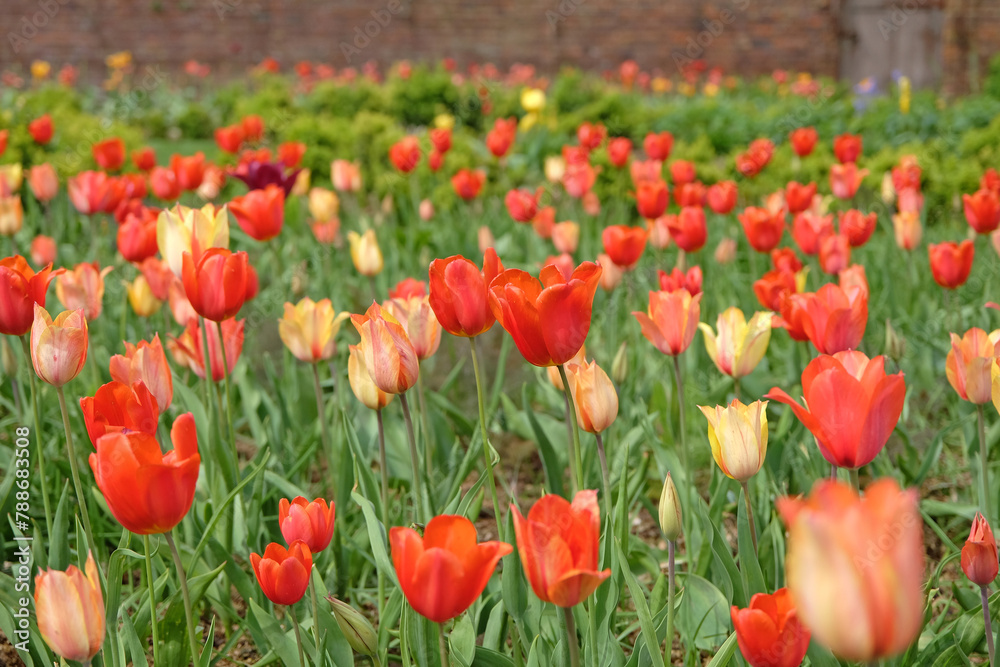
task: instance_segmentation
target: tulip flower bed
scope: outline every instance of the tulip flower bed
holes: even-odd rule
[[[566,71],[546,82],[527,67],[472,78],[403,63],[385,80],[299,68],[295,77],[257,72],[241,83],[247,95],[167,86],[148,95],[187,110],[163,133],[149,107],[110,112],[128,82],[119,75],[116,93],[42,85],[1,93],[0,166],[0,324],[3,379],[0,396],[0,502],[8,519],[0,578],[1,664],[210,665],[629,666],[958,665],[991,661],[1000,596],[995,593],[1000,371],[999,298],[1000,156],[977,146],[998,131],[987,112],[1000,104],[983,96],[938,105],[931,95],[860,101],[830,82],[776,77],[752,83],[692,70],[675,93],[626,64],[610,81]],[[112,128],[114,135],[82,139],[80,126]],[[764,119],[717,124],[753,108]],[[939,118],[966,120],[957,135]]]

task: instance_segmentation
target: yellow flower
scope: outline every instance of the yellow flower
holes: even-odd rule
[[[279,334],[283,342],[297,359],[307,362],[315,362],[332,357],[335,351],[335,337],[339,331],[342,321],[349,317],[351,313],[343,312],[335,314],[330,299],[323,299],[317,303],[306,297],[293,306],[290,302],[284,305],[284,315],[279,321]]]
[[[533,88],[525,88],[521,94],[521,105],[526,112],[536,114],[540,112],[545,108],[546,102],[546,95],[541,89]]]
[[[21,163],[0,165],[0,196],[7,195],[18,191],[22,185],[23,177],[23,169]]]
[[[713,97],[717,95],[720,89],[718,85],[714,83],[706,83],[703,88],[703,93],[709,97]]]
[[[228,248],[229,240],[229,220],[227,206],[217,207],[211,202],[200,208],[191,208],[178,204],[172,209],[164,209],[159,215],[157,222],[157,240],[160,254],[178,278],[181,274],[183,253],[190,252],[196,262],[203,252],[213,247]]]
[[[708,435],[713,457],[719,467],[728,477],[744,483],[759,471],[764,462],[767,447],[768,429],[766,414],[767,401],[756,401],[748,405],[743,404],[735,398],[728,407],[716,406],[712,408],[698,406],[708,421]]]
[[[10,196],[0,196],[0,235],[7,236],[12,236],[22,228],[23,222],[23,210],[21,200],[17,194]]]
[[[566,170],[566,160],[561,156],[547,156],[544,162],[544,172],[547,180],[553,183],[557,183],[561,182]]]
[[[107,56],[105,61],[107,66],[112,69],[117,70],[126,68],[132,63],[132,55],[130,51],[125,50],[119,52],[113,53]]]
[[[46,61],[40,60],[36,60],[31,63],[30,70],[33,78],[37,80],[43,80],[47,78],[51,70],[51,65]]]
[[[662,76],[655,76],[651,82],[651,87],[654,92],[659,93],[669,92],[672,88],[673,84],[671,80]]]
[[[741,309],[732,306],[718,316],[715,331],[706,323],[698,323],[704,335],[706,350],[713,361],[721,372],[735,378],[741,378],[751,373],[764,356],[770,339],[772,313],[765,311],[756,312],[748,323]]]
[[[304,168],[299,171],[290,194],[297,196],[302,196],[306,195],[310,188],[311,180],[311,170],[307,168]]]
[[[154,295],[144,275],[140,274],[136,278],[132,283],[125,282],[129,302],[136,314],[141,317],[149,317],[159,311],[162,304]]]
[[[672,480],[671,474],[668,472],[665,479],[658,505],[658,514],[661,530],[668,541],[674,541],[680,536],[682,528],[682,519],[681,506],[676,487]]]
[[[339,209],[339,199],[335,192],[324,188],[314,187],[309,191],[308,204],[309,213],[316,222],[326,222],[337,216]]]
[[[435,128],[444,129],[450,129],[454,127],[455,123],[455,117],[450,114],[442,113],[435,116],[433,123]]]
[[[369,228],[362,236],[352,230],[347,234],[350,245],[351,257],[357,271],[364,276],[372,277],[381,272],[384,263],[374,230]]]
[[[899,79],[900,97],[899,104],[901,113],[908,114],[910,110],[911,100],[911,84],[909,78],[904,76]]]

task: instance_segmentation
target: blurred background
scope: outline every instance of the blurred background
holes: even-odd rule
[[[83,80],[102,78],[106,54],[129,50],[139,68],[158,64],[174,70],[193,58],[218,75],[240,72],[270,56],[286,69],[301,61],[322,62],[339,69],[406,59],[416,62],[453,58],[460,69],[472,63],[491,63],[503,69],[514,63],[529,63],[548,73],[568,64],[599,71],[616,69],[621,62],[634,59],[643,70],[673,78],[693,61],[741,76],[767,74],[776,69],[803,71],[884,88],[903,75],[918,87],[936,87],[949,94],[976,92],[989,71],[991,58],[1000,50],[1000,0],[490,0],[364,0],[2,0],[0,12],[5,44],[0,49],[0,70],[25,73],[33,60],[76,65]]]

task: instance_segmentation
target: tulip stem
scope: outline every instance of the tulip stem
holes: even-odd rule
[[[416,384],[417,388],[418,406],[420,414],[420,421],[422,436],[424,447],[424,460],[427,479],[432,481],[434,472],[433,467],[432,445],[433,440],[431,436],[429,417],[427,410],[423,382],[423,373],[418,373],[417,382]]]
[[[750,529],[755,557],[757,553],[758,543],[750,494],[747,482],[743,481],[741,484],[745,500],[748,520]]]
[[[172,555],[179,579],[185,611],[187,631],[189,645],[192,655],[192,660],[197,661],[199,656],[198,647],[198,643],[196,637],[192,605],[188,583],[181,558],[176,546],[171,529],[164,534]]]
[[[36,375],[33,371],[28,373],[31,393],[32,410],[35,429],[34,437],[37,443],[37,451],[40,479],[40,483],[46,526],[46,536],[53,536],[52,517],[44,454],[44,442],[41,437],[41,422],[37,396],[38,392]],[[29,335],[25,334],[21,338],[22,344],[27,362],[31,364],[31,357]]]
[[[153,648],[154,664],[160,664],[160,655],[157,624],[156,611],[155,581],[153,575],[151,553],[150,540],[148,535],[143,535],[143,540],[145,552],[145,563],[147,583],[150,601],[149,600],[151,619],[151,628]]]
[[[485,397],[481,371],[478,357],[475,337],[469,337],[473,366],[477,389],[480,428],[484,459],[486,467],[498,537],[503,542],[503,535],[501,525],[501,507],[498,499],[493,464],[487,432],[485,408]]]
[[[88,507],[80,479],[78,464],[63,387],[59,386],[57,390],[64,428],[67,439],[67,455],[69,459],[73,483],[78,502],[80,506],[84,527],[89,546],[95,553],[99,553],[91,525]]]
[[[428,520],[424,513],[422,493],[420,458],[417,448],[412,418],[405,392],[399,394],[400,401],[403,411],[409,445],[411,461],[413,482],[413,490],[415,498],[415,523],[420,523]]]
[[[225,341],[220,321],[215,323],[219,333],[220,349],[224,374],[224,380],[226,399],[226,414],[228,429],[228,434],[232,451],[234,464],[234,469],[236,476],[236,480],[239,480],[239,461],[234,428],[233,415],[233,411],[230,388],[230,371],[227,358]]]
[[[602,472],[602,476],[604,500],[605,512],[607,517],[612,517],[611,504],[611,489],[609,472],[606,458],[606,454],[602,436],[600,432],[595,433],[598,451]]]
[[[688,464],[688,453],[686,433],[686,406],[684,398],[684,391],[680,360],[680,355],[673,355],[673,364],[678,405],[678,422],[681,464],[684,470],[684,493],[687,510],[684,514],[684,518],[691,517],[693,512],[691,496],[692,481],[693,477]],[[686,527],[685,534],[690,535]]]
[[[734,396],[736,400],[741,401],[740,381],[738,377],[734,376],[733,381]]]
[[[984,409],[983,404],[977,404],[977,420],[980,455],[980,466],[979,487],[980,505],[989,525],[993,526],[993,517],[992,504],[989,499],[987,491],[988,487],[988,445],[986,437],[984,413]]]
[[[860,495],[860,491],[859,470],[856,468],[849,468],[848,470],[851,483],[853,489]]]
[[[981,586],[981,597],[984,621],[984,628],[985,626],[990,665],[995,665],[995,653],[994,638],[991,620],[991,616],[989,606],[989,598],[988,591],[986,586]]]
[[[588,605],[587,612],[592,645],[591,656],[591,667],[598,667],[598,635],[596,605],[596,596],[590,598]]]
[[[287,608],[292,621],[294,631],[296,639],[300,667],[305,667],[305,661],[299,623],[296,615],[292,606],[290,604]]]
[[[675,572],[675,554],[676,544],[675,540],[668,540],[668,584],[666,642],[666,664],[672,664],[672,653],[673,633],[675,609],[675,593],[676,589]]]
[[[448,667],[449,664],[448,659],[447,646],[445,636],[444,626],[443,623],[438,623],[438,642],[441,667]]]
[[[334,458],[330,436],[325,411],[318,364],[314,362],[312,365],[314,385],[314,389],[317,407],[317,417],[321,424],[322,441],[324,454],[327,460],[327,466],[328,474],[333,474]]]
[[[321,650],[321,641],[319,625],[318,602],[316,587],[315,577],[320,576],[317,570],[313,567],[310,587],[313,617],[313,630],[315,639],[316,653],[316,662],[321,666],[324,662]]]
[[[572,607],[562,607],[564,615],[570,661],[570,667],[580,667],[579,648]]]
[[[582,450],[580,441],[579,430],[576,414],[575,403],[572,395],[568,378],[564,364],[558,366],[560,375],[563,385],[564,392],[569,405],[569,419],[572,425],[573,431],[573,436],[570,453],[573,459],[573,463],[575,466],[575,488],[578,490],[583,489],[583,477]]]
[[[379,453],[379,461],[381,480],[381,514],[383,529],[387,533],[389,529],[388,488],[389,482],[382,411],[379,407],[376,412],[378,431]],[[382,620],[385,601],[385,578],[381,568],[377,568],[378,592],[378,605],[379,619]]]

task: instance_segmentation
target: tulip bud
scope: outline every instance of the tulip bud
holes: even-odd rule
[[[737,244],[735,239],[727,238],[723,238],[719,243],[715,250],[714,257],[717,263],[723,265],[730,263],[735,259],[737,248]]]
[[[374,656],[378,648],[377,633],[375,628],[365,616],[349,605],[328,595],[327,599],[331,604],[332,612],[344,636],[354,651],[364,656]]]
[[[40,572],[35,579],[35,605],[40,633],[48,646],[56,653],[65,659],[88,663],[102,647],[105,633],[105,608],[97,567],[92,555],[88,553],[84,574],[73,564],[65,571],[49,570]]]
[[[617,384],[621,384],[626,380],[628,372],[627,343],[623,340],[613,360],[611,374],[613,381]]]
[[[589,364],[567,364],[566,371],[576,409],[577,420],[581,429],[591,433],[599,433],[605,430],[615,421],[618,411],[618,395],[609,377],[593,360]]]
[[[680,536],[682,529],[682,521],[681,506],[676,487],[672,480],[671,474],[668,472],[665,479],[658,505],[658,513],[661,530],[668,541],[675,541]]]
[[[886,325],[884,351],[885,355],[897,363],[905,356],[906,350],[906,341],[891,325],[890,320],[886,319]]]
[[[420,202],[418,210],[421,220],[426,221],[430,221],[434,216],[435,211],[433,203],[430,199],[425,199]]]
[[[477,239],[479,248],[481,253],[485,254],[487,250],[494,247],[495,243],[494,237],[489,227],[484,225],[478,229]]]
[[[961,566],[963,571],[972,582],[980,586],[987,586],[995,580],[1000,570],[997,545],[991,528],[983,516],[978,512],[973,521],[969,537],[961,550]]]

